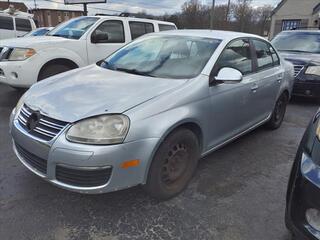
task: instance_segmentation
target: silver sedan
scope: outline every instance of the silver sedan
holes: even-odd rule
[[[20,161],[31,171],[42,178],[62,188],[82,193],[104,193],[141,185],[151,195],[159,199],[168,199],[179,193],[186,187],[196,168],[199,159],[217,149],[261,125],[266,125],[270,130],[279,128],[283,120],[293,84],[293,66],[283,60],[269,42],[258,36],[240,33],[219,31],[200,31],[182,30],[147,35],[131,43],[97,64],[74,70],[41,81],[28,90],[18,103],[11,116],[10,125],[14,150]]]

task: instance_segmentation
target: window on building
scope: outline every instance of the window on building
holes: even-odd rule
[[[13,24],[13,19],[12,17],[8,17],[0,16],[0,29],[12,30],[14,29]]]
[[[159,31],[165,31],[172,30],[176,30],[176,27],[174,25],[160,24],[159,25]]]
[[[282,25],[282,29],[283,31],[288,30],[298,29],[299,28],[301,24],[301,20],[283,20]]]
[[[108,39],[103,43],[123,43],[125,42],[124,29],[122,21],[112,20],[108,20],[99,25],[93,34],[95,34],[99,32],[107,33],[108,35]]]
[[[133,40],[145,34],[149,33],[154,32],[154,27],[152,23],[136,22],[131,22],[133,21],[129,22],[131,34],[132,40]]]
[[[16,26],[16,30],[19,31],[23,31],[28,32],[32,30],[31,24],[29,19],[15,18]]]

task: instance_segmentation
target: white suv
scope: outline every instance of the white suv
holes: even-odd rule
[[[18,11],[16,11],[12,14],[2,11],[0,11],[0,39],[6,39],[11,38],[20,37],[33,30],[37,27],[33,19],[33,15]]]
[[[46,36],[34,38],[23,38],[6,40],[0,41],[0,83],[4,83],[17,88],[29,87],[36,82],[59,73],[94,63],[105,58],[116,50],[138,37],[151,32],[158,32],[164,30],[177,29],[173,23],[158,21],[147,19],[107,16],[89,16],[72,19],[58,26],[54,29]]]

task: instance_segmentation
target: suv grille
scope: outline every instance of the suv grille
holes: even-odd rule
[[[21,109],[20,114],[19,112],[18,120],[21,126],[32,135],[38,138],[46,141],[50,141],[51,140],[59,134],[68,123],[45,116],[36,111],[33,110],[26,105],[24,105]]]
[[[90,170],[86,169],[87,170],[81,169],[76,169],[68,168],[64,166],[58,165],[56,168],[56,179],[61,182],[67,184],[80,187],[95,187],[105,185],[109,180],[112,172],[112,168],[94,169]]]
[[[8,47],[0,47],[0,61],[4,60],[8,60],[11,53],[13,49]]]
[[[294,65],[294,76],[297,77],[304,68],[304,65]]]
[[[47,170],[47,161],[41,158],[40,158],[29,152],[28,151],[17,144],[15,144],[16,149],[19,154],[23,159],[23,160],[31,166],[38,170],[40,172],[44,174],[46,174]]]

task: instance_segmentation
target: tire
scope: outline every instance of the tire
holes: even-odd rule
[[[191,179],[196,169],[200,154],[199,141],[196,135],[192,131],[185,128],[180,128],[169,135],[161,144],[154,157],[149,170],[146,184],[143,186],[146,192],[153,197],[159,200],[166,200],[171,198],[183,191]]]
[[[55,75],[61,73],[74,69],[72,67],[60,64],[53,64],[45,67],[41,70],[39,75],[38,77],[38,81],[40,81],[47,78]]]
[[[269,121],[266,125],[267,128],[271,130],[275,130],[279,128],[280,127],[282,123],[286,112],[286,108],[288,103],[288,97],[286,93],[282,93],[280,97],[278,99],[276,103],[271,117]]]

